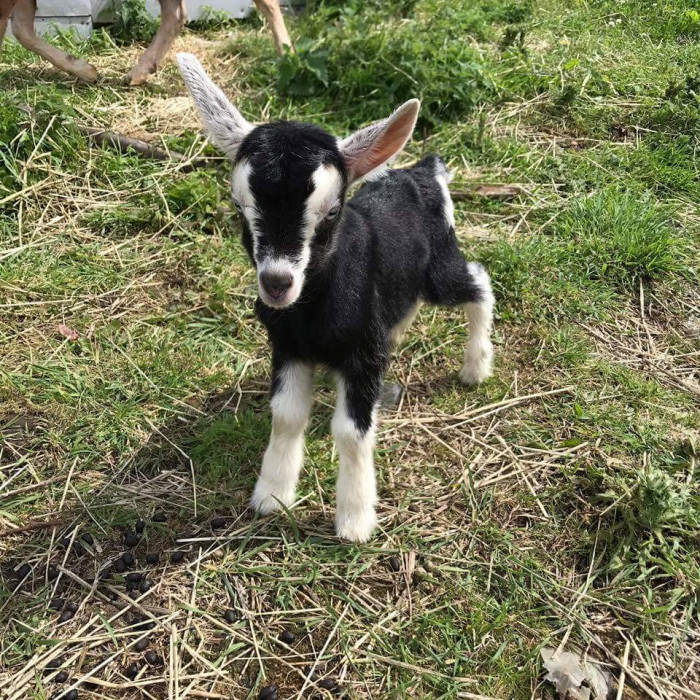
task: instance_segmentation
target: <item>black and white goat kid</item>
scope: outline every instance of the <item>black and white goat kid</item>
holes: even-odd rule
[[[353,198],[345,200],[349,185],[376,172],[401,151],[412,133],[420,105],[416,99],[403,104],[391,116],[340,141],[316,126],[286,121],[253,127],[209,78],[194,55],[178,54],[177,61],[210,139],[233,160],[232,195],[242,221],[243,243],[257,271],[259,295],[255,308],[268,333],[272,349],[272,432],[251,502],[262,514],[292,505],[303,460],[303,434],[312,406],[314,365],[326,365],[337,375],[337,403],[331,427],[339,455],[335,528],[339,536],[357,542],[368,541],[377,523],[373,450],[378,403],[392,343],[406,328],[423,302],[465,309],[471,329],[460,377],[465,384],[479,383],[489,375],[493,349],[490,339],[494,300],[488,275],[478,263],[466,263],[458,249],[446,167],[437,156],[428,156],[410,168],[391,170],[364,185]]]

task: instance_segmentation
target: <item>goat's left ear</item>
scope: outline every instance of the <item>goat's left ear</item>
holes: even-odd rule
[[[403,104],[388,118],[364,128],[339,142],[338,146],[346,164],[351,182],[367,176],[389,163],[403,148],[409,139],[415,126],[421,102],[415,98]]]

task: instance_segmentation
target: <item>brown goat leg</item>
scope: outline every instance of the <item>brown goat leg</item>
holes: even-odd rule
[[[86,82],[96,82],[98,75],[96,69],[90,64],[82,59],[72,56],[36,36],[34,29],[34,21],[36,6],[36,0],[18,0],[17,4],[12,13],[12,28],[15,38],[26,48],[40,55],[58,68]]]
[[[9,19],[15,4],[17,0],[0,0],[0,49],[5,35]]]
[[[161,8],[161,21],[157,32],[150,45],[142,55],[134,68],[124,76],[124,83],[133,86],[141,85],[146,82],[151,74],[159,68],[165,55],[186,22],[186,13],[185,0],[159,0]]]
[[[293,50],[293,46],[284,21],[280,7],[279,0],[254,0],[256,6],[259,12],[265,17],[269,24],[272,32],[276,50],[278,54],[283,55],[285,45],[291,50]]]

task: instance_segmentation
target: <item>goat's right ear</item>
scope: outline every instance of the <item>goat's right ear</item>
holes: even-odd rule
[[[247,121],[226,97],[220,88],[213,83],[196,57],[188,53],[177,53],[176,58],[180,71],[196,106],[208,136],[215,145],[233,160],[239,148],[246,135],[255,127]]]

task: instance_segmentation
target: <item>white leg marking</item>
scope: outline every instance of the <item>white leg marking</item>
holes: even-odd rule
[[[464,305],[469,320],[470,332],[470,337],[465,351],[464,364],[459,373],[460,380],[465,384],[469,385],[478,384],[490,376],[493,353],[493,348],[490,338],[493,318],[494,298],[488,274],[480,264],[471,262],[467,264],[468,271],[479,289],[481,301],[470,303]]]
[[[313,366],[301,363],[290,363],[281,370],[278,389],[271,400],[272,420],[272,430],[270,440],[263,459],[262,468],[251,499],[251,504],[255,509],[264,514],[279,510],[282,504],[288,507],[294,502],[296,487],[303,462],[304,431],[311,409],[313,398]]]
[[[417,315],[423,303],[421,300],[418,300],[414,306],[409,311],[405,317],[391,329],[391,339],[394,345],[398,345],[402,342],[404,335]]]
[[[336,494],[336,532],[339,537],[355,542],[365,542],[369,540],[377,524],[377,518],[374,509],[377,497],[373,458],[373,454],[376,418],[376,408],[373,414],[372,424],[367,432],[361,433],[348,413],[346,401],[346,388],[343,380],[339,378],[337,402],[332,424],[332,431],[339,454],[339,467]]]

